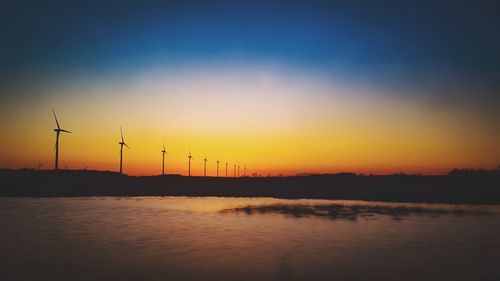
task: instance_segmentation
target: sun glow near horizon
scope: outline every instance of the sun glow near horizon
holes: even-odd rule
[[[166,159],[167,173],[187,174],[187,155],[190,148],[195,158],[192,164],[193,175],[203,175],[203,156],[208,156],[208,175],[215,175],[215,161],[220,160],[220,176],[225,174],[225,161],[229,162],[229,176],[232,172],[233,165],[248,166],[248,174],[292,174],[304,172],[319,173],[343,172],[380,173],[406,172],[443,173],[455,167],[496,166],[500,150],[498,144],[499,134],[479,120],[474,119],[474,112],[466,116],[456,108],[433,107],[411,96],[394,96],[389,92],[366,85],[343,83],[335,76],[302,71],[292,71],[288,68],[273,66],[239,65],[230,67],[148,71],[131,79],[91,80],[69,80],[48,85],[43,83],[35,90],[50,98],[43,100],[27,100],[17,106],[2,109],[7,135],[2,138],[1,166],[10,168],[37,167],[40,161],[45,169],[53,166],[54,121],[50,109],[52,105],[56,108],[61,126],[75,133],[61,135],[60,168],[117,170],[119,157],[119,126],[123,127],[126,142],[132,147],[124,150],[124,172],[133,175],[159,174],[161,170],[161,148],[163,140],[169,154]]]
[[[133,175],[159,174],[161,170],[161,149],[164,141],[168,152],[167,173],[187,174],[187,155],[191,149],[195,158],[192,165],[194,175],[203,175],[203,156],[208,156],[209,175],[215,175],[215,160],[248,167],[249,174],[333,173],[338,172],[376,173],[445,173],[454,167],[493,168],[500,164],[500,103],[498,73],[500,40],[496,37],[498,19],[489,4],[461,5],[392,3],[368,8],[358,3],[327,1],[310,1],[287,3],[268,1],[211,1],[198,5],[184,1],[123,2],[118,5],[85,1],[82,5],[61,5],[57,3],[29,7],[22,3],[14,4],[0,17],[5,27],[0,55],[0,115],[2,134],[0,141],[0,168],[53,167],[54,159],[55,124],[50,108],[55,108],[63,127],[74,132],[60,138],[60,167],[118,171],[120,130],[122,125],[129,149],[124,150],[124,172]]]

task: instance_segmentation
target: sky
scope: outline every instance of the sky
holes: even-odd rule
[[[124,150],[124,172],[133,175],[152,175],[161,173],[162,142],[167,147],[166,165],[167,173],[187,174],[187,156],[190,150],[194,157],[192,168],[194,175],[203,175],[203,157],[208,157],[208,175],[216,175],[216,161],[220,159],[220,174],[224,176],[226,161],[230,176],[235,165],[247,166],[247,174],[265,175],[345,172],[387,174],[399,172],[431,174],[442,174],[455,167],[492,168],[500,165],[500,64],[500,5],[493,1],[226,1],[7,1],[0,10],[0,129],[0,168],[54,168],[55,123],[51,109],[55,109],[62,127],[74,133],[60,135],[60,167],[74,169],[119,170],[120,125],[130,149]]]

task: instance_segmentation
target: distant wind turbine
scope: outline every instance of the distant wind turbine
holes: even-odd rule
[[[206,177],[206,164],[208,160],[205,154],[204,163],[204,177]]]
[[[225,167],[225,176],[228,177],[228,163],[226,160]]]
[[[217,169],[216,176],[219,177],[219,159],[216,161],[217,165]]]
[[[163,144],[163,150],[161,151],[162,153],[162,175],[164,175],[165,167],[165,155],[166,153],[168,155],[167,151],[166,151],[164,143]]]
[[[246,172],[247,168],[245,163],[244,170],[244,177],[246,177]]]
[[[59,170],[58,169],[58,165],[59,147],[59,136],[61,132],[72,133],[69,131],[65,130],[60,127],[58,120],[55,113],[54,108],[52,108],[53,114],[56,122],[57,128],[53,130],[56,132],[55,155],[55,171]]]
[[[238,177],[240,177],[240,165],[238,165]]]
[[[191,159],[194,159],[191,154],[191,151],[189,151],[188,160],[188,176],[191,176],[190,169],[191,163]]]
[[[236,165],[234,165],[233,177],[236,177]]]
[[[121,141],[119,142],[120,146],[120,175],[124,174],[123,173],[122,167],[123,151],[123,147],[124,145],[128,148],[130,149],[130,147],[125,143],[121,126],[120,125]]]

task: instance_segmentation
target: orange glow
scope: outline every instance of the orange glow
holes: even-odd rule
[[[353,172],[370,173],[419,172],[429,174],[444,173],[455,167],[496,167],[500,156],[500,134],[472,113],[453,108],[434,107],[414,99],[395,98],[376,90],[340,86],[320,78],[285,76],[270,72],[246,75],[212,74],[184,74],[166,79],[158,74],[116,84],[93,84],[68,87],[55,87],[55,94],[45,101],[12,102],[8,106],[1,106],[3,133],[0,143],[0,166],[4,168],[38,167],[39,161],[44,169],[53,168],[55,134],[52,130],[55,126],[50,108],[54,105],[62,126],[75,133],[61,135],[60,152],[60,167],[75,169],[119,170],[119,125],[123,127],[126,142],[132,147],[124,150],[124,173],[135,175],[152,175],[161,173],[161,152],[163,139],[168,153],[166,160],[166,173],[187,174],[187,155],[190,148],[193,154],[192,175],[203,175],[203,156],[208,158],[208,175],[216,176],[216,159],[220,160],[220,176],[225,174],[225,161],[229,163],[228,175],[233,175],[233,164],[241,166],[240,175],[246,163],[248,169],[247,174],[272,175],[280,174]]]

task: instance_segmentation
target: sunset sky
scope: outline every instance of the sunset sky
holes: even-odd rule
[[[163,140],[167,149],[167,173],[186,174],[189,149],[193,155],[193,175],[202,175],[204,155],[208,158],[208,175],[215,175],[215,161],[220,158],[222,175],[227,160],[232,174],[232,165],[248,166],[248,174],[277,174],[354,172],[383,174],[399,172],[434,174],[444,173],[455,167],[492,168],[500,165],[500,33],[499,4],[469,2],[440,4],[435,1],[253,1],[73,1],[69,4],[53,4],[34,1],[13,1],[0,9],[0,99],[0,168],[37,168],[52,169],[54,160],[55,124],[51,109],[55,109],[62,127],[74,133],[60,135],[60,168],[119,170],[120,125],[130,148],[124,150],[124,172],[133,175],[161,174],[161,152]]]

